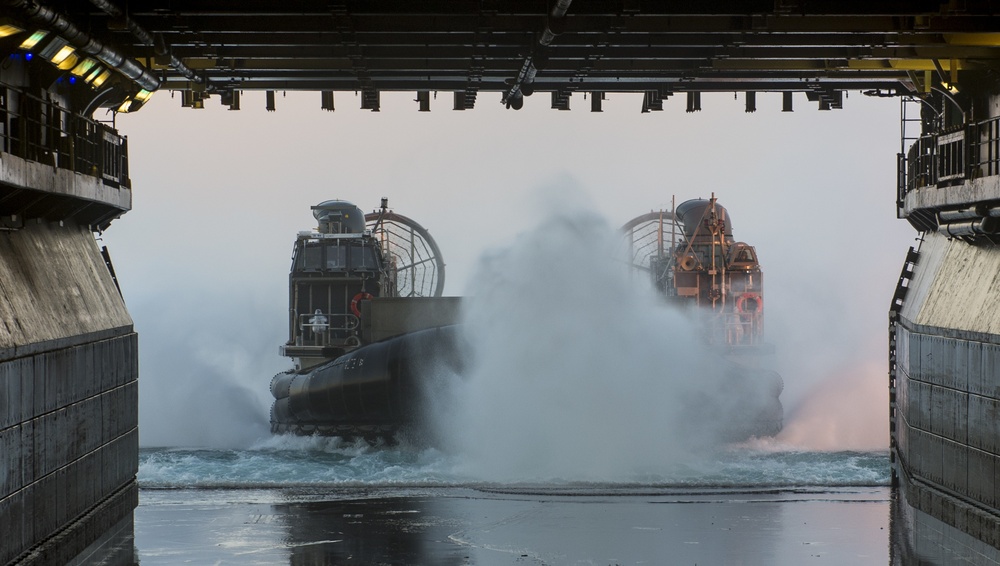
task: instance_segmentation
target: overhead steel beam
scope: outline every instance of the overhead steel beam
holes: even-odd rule
[[[159,79],[134,60],[124,55],[117,49],[96,39],[84,32],[65,16],[53,9],[43,6],[32,0],[4,0],[7,5],[16,10],[28,21],[41,28],[55,31],[78,50],[96,58],[108,66],[113,68],[142,88],[149,91],[156,91],[160,85]]]
[[[448,90],[459,93],[460,107],[470,107],[480,91],[499,91],[502,100],[537,89],[559,92],[560,100],[575,89],[602,92],[643,91],[653,103],[671,92],[727,90],[749,91],[872,88],[895,92],[912,84],[911,72],[936,71],[935,61],[951,73],[989,67],[1000,69],[1000,19],[986,3],[966,2],[942,10],[939,0],[794,0],[591,0],[571,4],[566,0],[302,0],[225,2],[216,0],[129,0],[128,9],[109,7],[114,0],[90,0],[102,9],[63,14],[75,24],[117,44],[125,55],[145,61],[151,72],[164,78],[168,88],[206,90],[195,82],[200,78],[219,90],[358,90],[374,105],[381,90]],[[17,5],[34,5],[32,0],[0,0]]]
[[[179,59],[168,51],[166,44],[161,47],[157,46],[155,38],[134,20],[125,15],[119,8],[107,0],[90,0],[92,4],[111,16],[123,19],[128,29],[143,45],[154,48],[158,55],[168,57],[170,61],[170,66],[193,82],[202,84],[206,82],[204,78],[188,67]]]

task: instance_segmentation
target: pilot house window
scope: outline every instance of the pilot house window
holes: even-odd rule
[[[320,270],[322,265],[322,248],[316,245],[307,245],[299,250],[296,258],[295,267],[296,271],[313,271]]]
[[[351,269],[372,270],[377,269],[377,265],[375,250],[373,247],[354,247],[351,251]]]
[[[341,243],[328,243],[324,245],[320,243],[308,242],[299,249],[295,259],[295,271],[341,271],[356,270],[373,271],[378,269],[378,258],[375,247],[368,246],[345,245]]]
[[[328,246],[326,250],[326,269],[331,270],[342,270],[346,268],[347,260],[346,261],[347,249],[338,245]]]

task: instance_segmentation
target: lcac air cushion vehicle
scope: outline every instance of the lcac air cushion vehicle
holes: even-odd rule
[[[415,221],[390,211],[384,198],[381,210],[366,215],[354,204],[336,199],[313,207],[318,229],[299,233],[295,241],[289,283],[289,338],[280,353],[293,359],[294,368],[273,377],[270,388],[275,399],[271,412],[272,433],[318,434],[370,440],[393,437],[401,428],[419,421],[425,395],[424,383],[437,368],[453,368],[458,363],[456,322],[458,306],[456,298],[441,297],[444,285],[444,265],[438,247],[428,232]]]
[[[764,304],[763,274],[754,247],[734,239],[731,217],[712,195],[711,199],[687,200],[670,211],[657,211],[638,216],[624,225],[622,231],[631,268],[647,276],[655,288],[667,301],[683,308],[689,308],[699,323],[691,332],[700,332],[710,352],[718,355],[723,375],[720,382],[726,394],[702,399],[704,410],[714,410],[719,415],[720,433],[726,440],[742,440],[756,436],[772,436],[782,429],[783,411],[779,398],[783,385],[781,377],[771,369],[774,347],[764,342],[763,324]]]

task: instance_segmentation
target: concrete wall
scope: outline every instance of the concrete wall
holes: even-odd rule
[[[995,476],[1000,472],[1000,247],[976,246],[930,233],[924,242],[897,329],[896,444],[900,475],[907,479],[907,496],[914,507],[955,527],[996,548],[1000,548],[1000,485]]]
[[[127,187],[118,187],[107,185],[98,177],[81,174],[70,170],[56,168],[50,165],[24,159],[4,152],[0,161],[0,183],[14,189],[26,189],[45,192],[55,196],[71,197],[78,207],[81,201],[104,205],[124,211],[131,209],[131,190]]]
[[[132,322],[88,228],[28,222],[22,230],[0,232],[0,542],[0,564],[65,564],[112,527],[129,519],[137,502],[136,476],[138,457],[137,412],[137,344]]]

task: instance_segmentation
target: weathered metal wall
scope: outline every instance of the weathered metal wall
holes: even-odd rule
[[[976,246],[930,233],[925,240],[896,332],[897,355],[895,440],[899,475],[904,478],[909,502],[916,508],[959,529],[996,548],[1000,548],[1000,484],[995,476],[1000,470],[1000,266],[1000,250],[994,246]]]
[[[904,476],[893,500],[890,515],[890,566],[940,566],[956,564],[1000,565],[1000,550],[987,544],[963,531],[920,510],[906,497],[909,492],[927,499],[926,490],[908,485]]]
[[[0,233],[0,464],[0,564],[65,564],[121,520],[130,518],[137,501],[137,342],[131,320],[90,231],[87,227],[29,222],[22,229]]]

